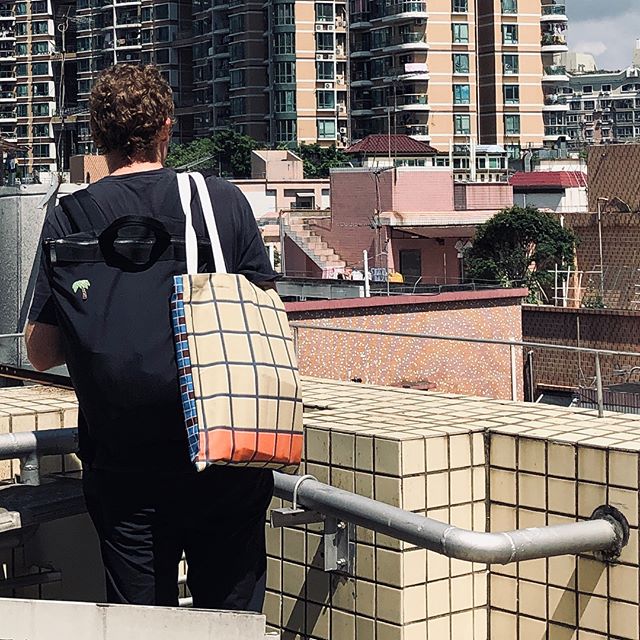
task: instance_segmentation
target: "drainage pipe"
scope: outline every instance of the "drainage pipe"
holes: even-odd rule
[[[294,496],[297,504],[326,515],[370,529],[452,558],[487,564],[506,564],[518,561],[564,555],[574,555],[585,552],[599,552],[603,560],[615,559],[628,541],[628,523],[621,513],[609,506],[597,509],[591,520],[567,524],[497,533],[474,532],[456,527],[321,483],[313,479],[274,473],[276,496],[293,502]]]

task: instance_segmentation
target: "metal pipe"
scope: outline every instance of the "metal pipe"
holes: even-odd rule
[[[488,564],[505,564],[518,561],[594,551],[604,551],[616,556],[625,542],[624,524],[609,516],[582,522],[497,533],[474,532],[462,529],[358,495],[329,486],[309,478],[301,482],[300,477],[274,473],[276,497],[292,501],[294,488],[297,484],[297,502],[307,508],[393,537],[452,558]]]
[[[575,352],[636,357],[640,357],[640,353],[578,347],[566,345],[551,345],[546,343],[515,341],[485,338],[476,338],[456,336],[448,336],[433,334],[423,334],[404,332],[389,332],[360,328],[352,328],[327,325],[317,325],[293,321],[290,325],[302,329],[351,333],[356,333],[364,335],[380,335],[390,337],[401,337],[416,338],[484,344],[509,345]]]
[[[29,432],[21,432],[4,434],[0,435],[0,460],[4,460],[16,458],[29,458],[34,452],[37,456],[48,455],[56,455],[76,452],[78,447],[78,438],[77,429],[63,428]]]
[[[599,353],[595,353],[595,358],[596,389],[597,396],[598,414],[599,419],[604,417],[604,395],[602,379],[600,357]]]

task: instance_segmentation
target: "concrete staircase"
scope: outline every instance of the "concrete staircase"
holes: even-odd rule
[[[321,237],[311,230],[308,224],[303,220],[294,220],[288,219],[284,225],[284,232],[322,271],[322,278],[334,278],[345,269],[346,263]]]

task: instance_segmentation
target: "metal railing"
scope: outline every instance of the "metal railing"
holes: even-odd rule
[[[609,506],[598,507],[589,520],[567,524],[502,532],[476,532],[456,527],[321,483],[311,476],[291,476],[274,472],[274,495],[293,503],[293,508],[272,510],[273,526],[287,526],[315,522],[325,522],[325,570],[351,573],[354,567],[355,549],[354,526],[358,525],[452,558],[487,564],[506,564],[519,561],[598,551],[600,559],[608,561],[617,558],[629,539],[629,526],[624,514]],[[21,462],[20,480],[24,484],[39,485],[39,457],[46,455],[70,454],[77,452],[77,429],[66,428],[0,435],[0,460],[20,458]]]
[[[593,355],[595,362],[595,372],[594,379],[596,390],[598,417],[603,418],[605,409],[604,392],[601,365],[601,356],[616,356],[640,358],[640,353],[564,345],[552,345],[545,343],[471,337],[403,332],[387,332],[363,328],[354,328],[326,325],[319,325],[293,321],[291,325],[294,335],[294,342],[297,348],[299,341],[299,330],[310,330],[387,337],[395,337],[491,345],[509,346],[510,364],[511,392],[512,400],[518,400],[518,371],[516,355],[516,348],[533,349],[542,349]]]

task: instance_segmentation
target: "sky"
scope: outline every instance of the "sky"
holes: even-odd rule
[[[640,38],[640,0],[565,0],[570,21],[568,35],[570,50],[592,53],[595,57],[599,68],[611,70],[626,68],[631,62],[636,39]]]

